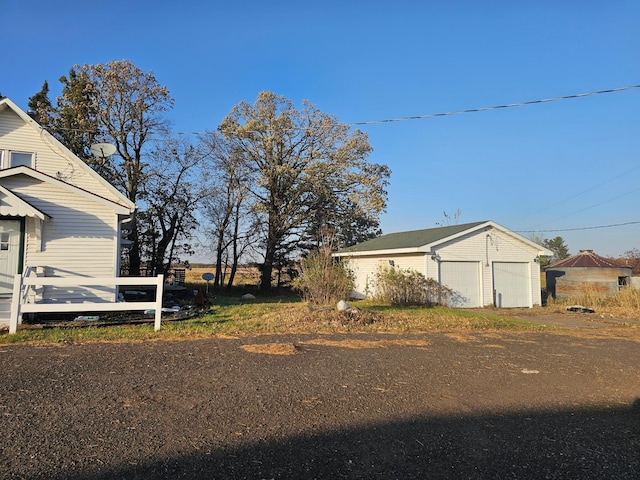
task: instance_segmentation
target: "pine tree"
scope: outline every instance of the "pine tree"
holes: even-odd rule
[[[55,110],[49,98],[49,86],[47,81],[45,80],[40,91],[31,97],[29,99],[28,106],[30,115],[44,128],[51,129],[55,116]]]

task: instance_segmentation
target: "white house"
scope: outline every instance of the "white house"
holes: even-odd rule
[[[121,240],[121,223],[135,211],[135,205],[7,98],[0,98],[0,299],[11,298],[14,275],[30,270],[44,277],[83,276],[90,277],[115,277],[119,275]],[[89,288],[49,287],[38,293],[38,301],[51,303],[92,299],[116,300],[115,286]]]
[[[391,265],[401,269],[412,269],[456,291],[457,302],[451,306],[464,307],[480,307],[492,305],[499,307],[530,307],[541,304],[539,256],[552,255],[551,251],[514,232],[492,221],[483,221],[459,225],[388,234],[339,251],[333,255],[345,259],[356,277],[356,290],[353,295],[362,298],[374,295],[376,290],[376,277],[380,267]]]

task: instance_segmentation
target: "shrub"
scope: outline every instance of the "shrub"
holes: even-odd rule
[[[377,296],[380,300],[391,303],[393,305],[420,305],[433,306],[441,304],[447,304],[453,296],[453,292],[450,288],[441,285],[432,278],[427,279],[420,273],[414,270],[392,267],[383,267],[379,269],[376,276],[377,284]]]
[[[300,292],[304,300],[317,305],[329,305],[348,298],[354,287],[354,281],[353,276],[344,263],[332,257],[330,248],[323,247],[318,250],[312,252],[300,261],[300,274],[292,283],[293,288]]]

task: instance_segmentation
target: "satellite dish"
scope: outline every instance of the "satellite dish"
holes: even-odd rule
[[[104,158],[111,156],[116,150],[116,148],[114,145],[107,143],[97,143],[90,147],[91,152],[97,157]]]

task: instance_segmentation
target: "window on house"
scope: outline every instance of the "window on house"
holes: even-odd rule
[[[24,152],[10,152],[10,163],[9,167],[15,167],[23,165],[29,167],[33,167],[33,154]]]
[[[5,150],[0,150],[0,168],[3,169],[25,165],[33,168],[34,160],[34,154],[30,152],[24,152]]]
[[[9,249],[9,244],[10,236],[8,232],[4,232],[0,233],[0,251],[8,251]]]

